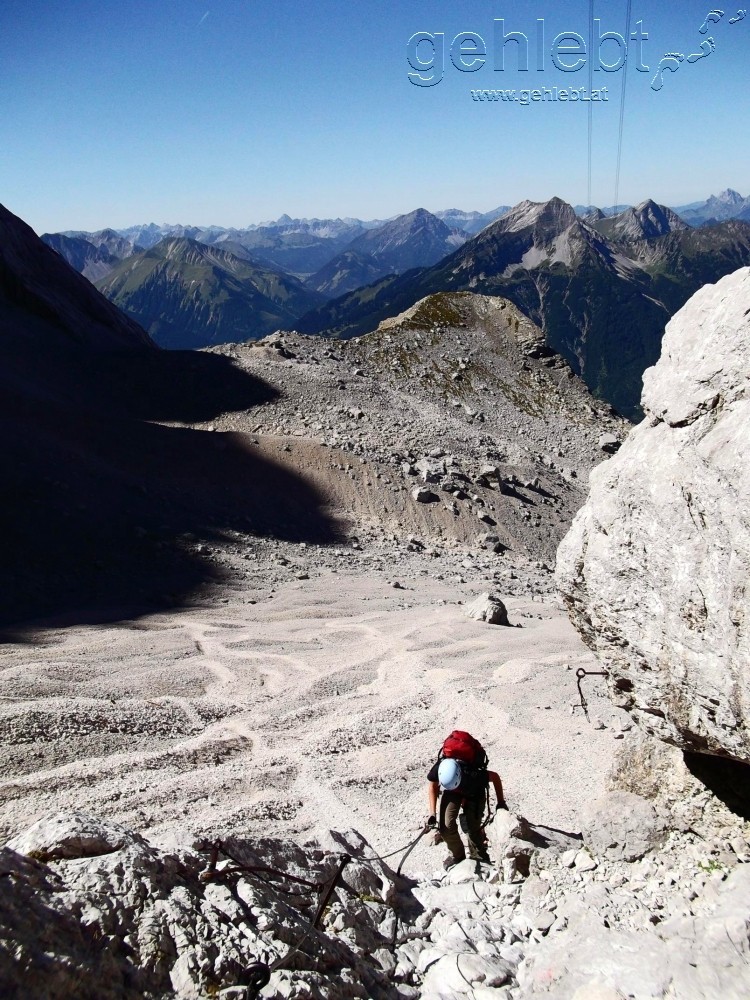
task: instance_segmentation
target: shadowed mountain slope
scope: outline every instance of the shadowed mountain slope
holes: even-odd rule
[[[181,603],[222,575],[199,543],[233,532],[325,541],[337,538],[337,530],[323,510],[323,499],[301,478],[254,454],[245,439],[156,423],[199,421],[232,409],[246,411],[275,395],[264,382],[236,369],[229,359],[219,356],[159,351],[140,327],[114,307],[17,218],[1,208],[0,271],[0,443],[4,456],[0,479],[7,533],[0,557],[1,625],[48,616],[71,622],[116,618],[156,604]]]
[[[110,253],[105,246],[98,247],[82,237],[71,237],[60,234],[43,234],[41,240],[63,257],[68,264],[89,280],[93,282],[107,275],[118,262],[119,258]]]
[[[0,313],[6,321],[2,341],[3,346],[23,346],[35,340],[44,325],[45,345],[76,345],[95,350],[131,350],[154,345],[142,328],[125,316],[94,289],[89,281],[74,271],[60,255],[43,243],[30,227],[0,205]],[[16,308],[28,316],[28,322],[20,330],[8,321]]]

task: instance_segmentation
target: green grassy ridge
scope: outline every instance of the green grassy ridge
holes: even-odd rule
[[[241,342],[262,337],[279,328],[290,328],[301,313],[322,302],[324,297],[309,290],[297,279],[234,256],[230,253],[185,239],[168,239],[140,254],[125,260],[96,285],[106,296],[145,327],[161,346],[191,348],[226,342]]]

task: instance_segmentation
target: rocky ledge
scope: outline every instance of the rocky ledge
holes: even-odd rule
[[[740,1000],[750,992],[750,827],[670,831],[658,807],[631,793],[617,791],[593,805],[582,835],[527,824],[522,818],[500,812],[488,829],[495,866],[466,861],[447,872],[401,876],[381,861],[360,834],[332,832],[302,846],[269,839],[234,838],[212,855],[211,844],[156,845],[126,828],[75,812],[45,818],[0,850],[0,992],[7,998],[205,998],[272,998],[482,1000],[556,997],[571,1000],[712,996]],[[312,924],[328,888],[334,888],[317,927]],[[259,968],[268,982],[258,990],[249,985]]]

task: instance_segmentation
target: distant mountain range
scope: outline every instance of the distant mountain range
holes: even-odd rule
[[[407,309],[424,296],[440,291],[469,290],[509,298],[543,329],[550,346],[565,357],[595,395],[605,399],[626,416],[637,418],[643,370],[657,361],[665,323],[698,288],[750,262],[750,223],[734,220],[692,230],[672,211],[649,200],[612,218],[596,219],[591,225],[577,216],[573,207],[556,197],[545,203],[522,202],[436,265],[390,277],[331,301],[298,320],[299,331],[349,337],[374,330],[380,322]]]
[[[252,231],[258,229],[272,230],[282,232],[303,232],[325,238],[332,238],[355,229],[365,229],[378,228],[394,218],[382,220],[364,220],[350,217],[331,219],[322,219],[316,218],[308,219],[292,218],[288,214],[284,214],[276,220],[258,223],[247,226],[245,231]]]
[[[111,229],[106,229],[95,233],[87,234],[63,233],[42,235],[41,240],[57,252],[76,270],[93,282],[109,273],[120,260],[128,257],[142,249]]]
[[[423,209],[419,209],[411,213],[401,216],[379,228],[366,231],[352,241],[343,252],[335,257],[308,280],[309,286],[330,297],[340,295],[392,273],[399,274],[414,267],[427,266],[437,262],[469,239],[466,232],[459,229],[451,229],[440,219]]]
[[[412,267],[433,265],[469,238],[466,233],[454,229],[421,208],[373,230],[357,230],[358,236],[305,283],[267,260],[270,240],[276,250],[290,253],[290,243],[282,244],[283,234],[269,238],[266,231],[260,229],[208,244],[185,236],[169,237],[135,254],[128,240],[121,249],[129,254],[120,262],[110,256],[103,262],[82,253],[79,261],[72,252],[81,242],[81,237],[46,237],[74,267],[82,262],[100,290],[109,298],[146,328],[160,346],[175,348],[194,348],[222,342],[238,342],[261,337],[276,329],[293,327],[300,316],[323,304],[330,296],[343,294],[386,275],[400,274]],[[104,250],[88,244],[91,254],[97,255]],[[341,239],[341,233],[327,241]]]
[[[166,238],[184,238],[228,250],[239,257],[248,257],[273,269],[309,282],[310,288],[332,294],[340,294],[387,273],[398,273],[413,266],[424,266],[435,262],[467,238],[470,231],[450,226],[423,209],[384,222],[351,219],[321,220],[294,220],[285,215],[275,222],[241,229],[186,226],[137,226],[115,233],[111,230],[90,234],[72,231],[59,234],[45,234],[43,239],[66,258],[71,265],[94,281],[104,277],[118,260],[152,247]],[[496,217],[495,213],[453,213],[472,227],[481,227],[483,220]],[[110,234],[115,239],[104,240],[102,234]]]
[[[699,286],[747,263],[747,226],[750,222],[750,200],[729,189],[704,201],[674,210],[650,200],[621,210],[569,205],[559,199],[541,203],[528,202],[487,213],[447,210],[436,215],[420,209],[388,221],[350,219],[281,219],[243,229],[150,225],[123,230],[45,235],[44,240],[148,330],[160,346],[189,347],[258,338],[278,328],[296,328],[310,333],[349,337],[373,330],[379,323],[432,292],[467,289],[510,298],[543,328],[551,346],[563,354],[592,390],[627,416],[637,416],[642,372],[657,359],[665,322]]]
[[[160,346],[172,348],[196,348],[218,343],[239,342],[259,338],[277,329],[293,326],[300,314],[323,303],[324,297],[308,288],[292,276],[270,268],[261,261],[244,259],[217,246],[209,246],[192,239],[170,237],[139,253],[121,261],[96,285],[108,298],[145,328]]]
[[[631,206],[624,204],[616,206],[611,206],[602,208],[592,205],[586,206],[577,204],[574,208],[575,214],[582,218],[586,218],[593,215],[597,215],[603,217],[617,215],[624,211]]]
[[[435,216],[452,228],[461,230],[469,234],[474,235],[503,215],[510,209],[510,205],[503,205],[487,213],[471,212],[466,212],[457,209],[453,209],[435,212]]]
[[[732,189],[727,189],[718,195],[712,195],[704,201],[693,202],[683,206],[672,206],[671,210],[689,225],[696,227],[709,223],[737,218],[746,221],[750,220],[750,197],[744,197]],[[606,217],[619,215],[632,206],[624,205],[603,207],[576,205],[575,213],[584,219],[598,213]]]
[[[405,266],[384,259],[384,254],[371,254],[368,235],[410,218],[414,213],[385,220],[364,220],[350,217],[331,219],[294,219],[285,214],[276,220],[237,228],[147,224],[118,230],[107,229],[94,233],[75,231],[44,235],[43,239],[61,253],[73,267],[93,280],[101,279],[119,260],[152,246],[168,237],[186,238],[210,245],[220,245],[241,257],[250,252],[253,259],[310,283],[311,288],[329,295],[337,295],[374,281],[392,271],[403,271]],[[750,200],[729,189],[716,196],[671,210],[693,227],[731,218],[750,220]],[[450,209],[432,213],[431,218],[441,221],[454,233],[475,235],[509,211],[511,206],[503,205],[487,213]],[[624,205],[603,207],[577,205],[574,210],[578,216],[591,223],[623,214],[630,206]],[[422,258],[415,254],[408,266],[425,266],[436,262],[434,240]]]
[[[745,221],[750,221],[750,197],[744,197],[732,189],[727,189],[716,196],[711,196],[706,201],[675,208],[675,212],[685,221],[693,226],[700,226],[711,222],[738,219]]]
[[[370,281],[383,274],[406,269],[398,261],[399,254],[377,251],[379,240],[368,242],[367,233],[385,229],[384,244],[396,225],[397,241],[399,227],[409,226],[416,212],[388,220],[334,219],[293,219],[285,214],[275,221],[251,225],[243,229],[214,226],[158,225],[151,223],[114,231],[110,229],[94,233],[75,231],[43,235],[43,239],[66,258],[71,265],[92,280],[102,279],[118,260],[150,248],[168,237],[185,238],[209,245],[223,246],[241,256],[240,247],[249,252],[255,260],[304,280],[310,279],[310,288],[324,290],[329,283],[336,294]],[[486,213],[452,210],[426,215],[446,225],[448,237],[433,222],[433,235],[427,240],[415,230],[414,250],[410,256],[406,246],[400,255],[410,266],[424,266],[438,260],[436,246],[446,254],[469,235],[476,233],[508,210],[507,205]],[[460,237],[441,248],[440,239],[450,240],[451,235]],[[421,257],[418,247],[420,239],[425,252]],[[94,249],[87,248],[81,240],[91,243]],[[341,255],[334,267],[324,270]]]
[[[361,225],[348,225],[339,227],[309,226],[291,224],[287,226],[261,227],[245,230],[229,230],[211,238],[196,234],[195,239],[218,246],[226,242],[240,245],[252,253],[257,260],[262,260],[269,266],[304,280],[324,266],[366,230]]]

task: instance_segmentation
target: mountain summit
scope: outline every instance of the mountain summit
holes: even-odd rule
[[[745,202],[747,200],[734,189],[727,188],[717,196],[713,196],[707,200],[709,201],[727,205],[733,207]]]
[[[457,230],[452,230],[443,222],[425,209],[421,208],[398,217],[378,229],[367,231],[350,244],[350,248],[360,252],[365,252],[378,259],[385,258],[402,271],[415,266],[425,266],[425,256],[437,254],[443,256],[465,241],[466,237]]]
[[[309,279],[309,286],[329,296],[344,294],[389,274],[399,274],[412,268],[428,266],[436,263],[467,240],[467,234],[459,230],[451,229],[442,221],[421,207],[410,213],[400,216],[377,229],[366,231],[351,242],[344,251],[328,263]]]
[[[322,297],[307,288],[296,278],[226,251],[185,238],[167,238],[145,251],[120,262],[97,286],[105,295],[146,327],[160,346],[181,348],[206,346],[214,343],[243,341],[261,337],[280,327],[291,327],[300,314],[321,303]]]
[[[636,206],[627,209],[618,215],[590,221],[596,230],[611,239],[628,241],[652,239],[666,235],[671,232],[691,228],[672,210],[649,199]]]
[[[694,226],[700,226],[710,222],[725,221],[734,218],[746,219],[750,218],[750,197],[744,197],[734,189],[727,188],[718,195],[712,195],[703,203],[696,203],[675,209],[683,220]]]
[[[545,202],[535,202],[524,200],[504,214],[488,228],[494,232],[518,232],[533,227],[537,230],[557,235],[578,221],[573,207],[556,196]]]

